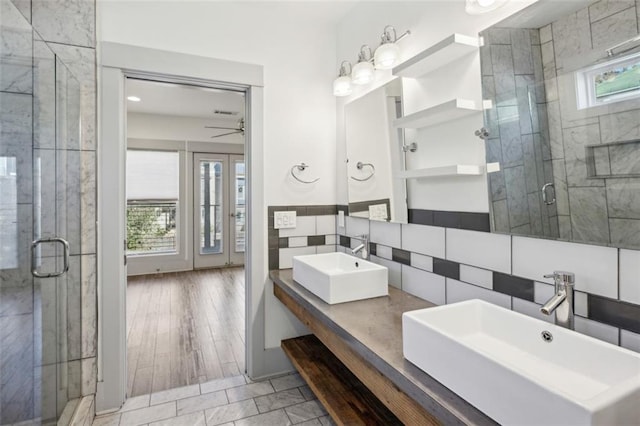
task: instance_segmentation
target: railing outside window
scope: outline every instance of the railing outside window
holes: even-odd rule
[[[166,201],[144,200],[128,200],[127,205],[127,255],[133,255],[146,254],[173,253],[177,252],[176,217],[178,204],[177,200]]]

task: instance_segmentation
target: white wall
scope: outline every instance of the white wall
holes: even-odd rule
[[[474,35],[534,1],[515,1],[496,11],[483,15],[472,16],[465,13],[463,0],[447,1],[408,2],[368,2],[359,4],[351,10],[341,22],[338,28],[337,65],[343,60],[354,61],[361,45],[367,43],[374,49],[379,43],[379,35],[386,25],[394,25],[398,35],[409,29],[412,34],[399,42],[402,62],[455,32],[467,35]],[[473,131],[483,126],[483,117],[479,114],[451,126],[441,126],[417,132],[415,139],[419,142],[418,153],[408,154],[408,167],[415,168],[453,164],[454,153],[462,154],[458,157],[461,163],[485,163],[484,144],[473,135]],[[481,87],[479,57],[475,55],[461,60],[449,68],[435,73],[428,78],[414,79],[403,79],[403,86],[405,115],[459,97],[481,99]],[[488,212],[488,201],[486,176],[481,177],[410,181],[408,187],[409,208]],[[377,78],[375,83],[361,89],[357,87],[351,97],[337,99],[337,177],[338,183],[347,181],[344,160],[346,156],[344,121],[344,105],[392,78],[390,70],[376,72]],[[348,195],[345,186],[338,184],[337,197],[339,204],[347,204]]]
[[[327,3],[166,1],[160,2],[98,1],[98,36],[99,40],[261,65],[264,70],[264,133],[263,158],[251,159],[264,165],[264,210],[267,205],[336,204],[335,102],[330,85],[336,73],[334,65],[336,53],[335,15],[345,6]],[[301,332],[301,325],[273,296],[265,261],[262,271],[253,271],[254,276],[263,276],[265,304],[265,315],[257,321],[264,324],[266,347],[278,347],[281,337]],[[306,171],[321,178],[317,183],[310,185],[299,184],[288,174],[292,166],[303,161],[312,167]],[[263,248],[266,260],[267,236],[265,231]],[[259,375],[278,371],[259,371]]]

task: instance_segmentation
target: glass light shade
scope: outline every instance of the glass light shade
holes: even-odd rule
[[[504,5],[509,0],[466,0],[465,11],[469,14],[475,15],[480,14],[486,13],[497,9]]]
[[[353,68],[352,73],[352,83],[362,85],[372,82],[374,78],[374,67],[370,62],[366,61],[362,61],[357,63]]]
[[[333,90],[334,96],[347,96],[352,93],[351,78],[348,76],[340,76],[334,80],[333,86]]]
[[[400,51],[399,47],[394,43],[386,43],[379,46],[376,50],[374,54],[374,61],[376,69],[390,69],[398,62]]]

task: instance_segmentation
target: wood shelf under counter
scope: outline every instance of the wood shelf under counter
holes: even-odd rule
[[[407,311],[428,308],[436,305],[390,286],[388,296],[331,305],[326,303],[293,280],[292,269],[270,271],[270,277],[274,283],[273,291],[276,298],[299,319],[338,360],[347,368],[404,424],[413,425],[463,424],[468,425],[497,425],[494,421],[404,358],[402,350],[402,314]]]

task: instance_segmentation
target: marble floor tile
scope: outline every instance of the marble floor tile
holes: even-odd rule
[[[93,420],[92,426],[118,426],[120,422],[120,419],[122,415],[121,413],[115,413],[113,414],[109,414],[95,417],[94,422]]]
[[[176,416],[176,402],[174,401],[162,404],[130,411],[128,411],[122,414],[120,425],[123,426],[133,426],[140,425],[160,420],[168,419]]]
[[[300,423],[315,418],[322,416],[327,414],[327,412],[317,399],[299,404],[289,407],[285,408],[286,413],[294,424]]]
[[[214,392],[177,400],[177,413],[180,415],[208,409],[228,404],[228,400],[225,391],[221,390],[221,391]]]
[[[206,420],[204,411],[199,411],[197,412],[175,417],[168,419],[150,423],[149,426],[206,426]]]
[[[316,395],[313,392],[309,386],[305,385],[306,386],[301,386],[299,389],[302,394],[305,398],[307,400],[312,400],[317,399]]]
[[[210,426],[215,426],[234,421],[250,416],[257,415],[258,411],[255,402],[251,399],[206,410],[205,412],[207,425]]]
[[[301,403],[306,401],[305,397],[302,394],[297,388],[294,388],[255,398],[256,404],[260,413],[264,413],[278,409]]]
[[[224,378],[206,382],[200,384],[201,392],[203,394],[213,392],[243,385],[247,383],[243,375],[239,375],[237,376]]]
[[[273,379],[271,379],[271,383],[274,388],[276,392],[302,386],[306,384],[305,380],[298,374],[296,373]]]
[[[228,398],[230,402],[234,402],[268,394],[275,392],[272,386],[269,382],[258,382],[256,383],[249,384],[228,389],[226,390]]]
[[[196,385],[185,386],[154,393],[151,394],[150,401],[150,406],[161,404],[166,402],[200,395],[200,386],[196,384]]]
[[[141,408],[149,407],[150,403],[150,395],[150,394],[133,397],[128,398],[125,402],[123,406],[119,411],[123,412],[140,409]]]
[[[235,426],[282,426],[291,425],[292,422],[287,415],[284,410],[279,410],[235,421]]]

